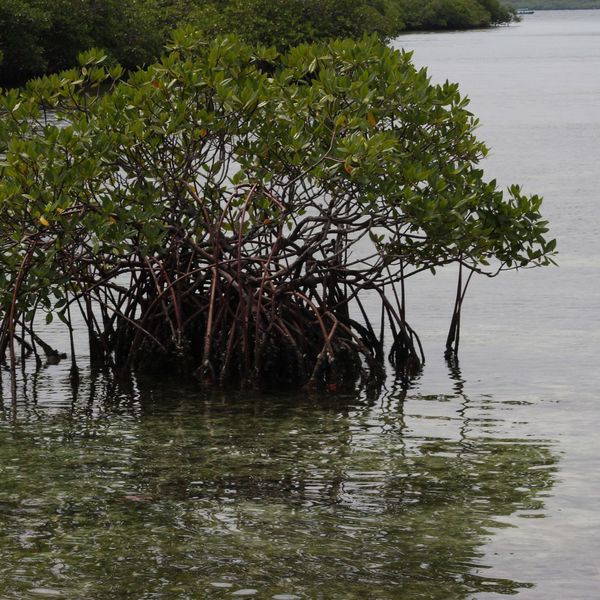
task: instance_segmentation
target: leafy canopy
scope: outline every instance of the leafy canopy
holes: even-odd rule
[[[233,33],[248,43],[270,45],[285,49],[298,44],[350,37],[359,39],[366,34],[375,34],[384,40],[398,35],[405,29],[467,28],[488,26],[495,23],[510,22],[512,13],[495,0],[138,0],[1,0],[0,5],[0,85],[20,85],[33,76],[55,72],[75,65],[77,54],[92,47],[102,48],[111,57],[127,68],[143,66],[156,60],[174,28],[185,25],[191,25],[202,32],[207,41],[219,35]]]
[[[384,293],[386,284],[456,261],[473,270],[495,274],[507,268],[551,264],[555,241],[546,239],[547,225],[540,213],[541,197],[524,195],[516,185],[503,194],[493,181],[487,181],[479,164],[487,149],[473,134],[477,124],[455,84],[432,85],[425,70],[413,67],[410,54],[390,49],[375,38],[299,46],[285,53],[241,43],[234,38],[221,38],[207,44],[189,29],[177,32],[170,51],[160,62],[121,81],[122,68],[105,66],[106,56],[94,50],[82,57],[82,68],[31,82],[24,91],[9,91],[0,98],[0,300],[5,319],[15,301],[20,315],[29,315],[37,305],[64,314],[66,288],[76,295],[109,290],[117,313],[131,292],[120,285],[119,276],[160,265],[167,279],[193,282],[185,298],[214,295],[208,280],[196,281],[197,274],[209,272],[244,298],[269,294],[269,306],[311,295],[310,310],[342,319],[335,311],[368,289]],[[186,336],[180,312],[169,336]],[[249,310],[260,311],[263,300]],[[135,299],[144,308],[150,301]]]

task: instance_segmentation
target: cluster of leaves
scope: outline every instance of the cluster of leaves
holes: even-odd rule
[[[147,2],[143,0],[1,0],[0,5],[0,84],[6,86],[21,84],[31,77],[59,71],[76,65],[78,54],[92,47],[102,47],[125,66],[132,68],[155,59],[164,44],[162,33],[156,30],[152,11],[148,10]]]
[[[541,198],[524,196],[515,185],[506,198],[493,182],[486,182],[478,163],[487,151],[472,133],[477,124],[455,84],[432,85],[425,71],[413,67],[409,53],[393,51],[374,38],[299,46],[284,54],[224,37],[208,44],[190,30],[176,34],[171,52],[156,64],[121,82],[122,67],[106,67],[106,56],[94,51],[82,57],[82,68],[32,82],[22,91],[11,90],[0,97],[0,328],[0,352],[10,349],[17,331],[34,332],[39,311],[56,314],[71,327],[71,310],[78,307],[105,360],[122,365],[155,354],[176,359],[209,379],[261,382],[276,375],[295,385],[359,371],[365,360],[372,369],[381,360],[382,344],[360,303],[365,291],[379,298],[393,334],[393,353],[398,362],[418,361],[413,332],[406,322],[402,295],[389,291],[416,273],[457,261],[469,269],[494,274],[506,268],[549,264],[554,247],[539,211]],[[352,304],[365,318],[360,324],[353,316]]]
[[[430,0],[426,2],[419,0],[399,0],[402,8],[401,16],[408,30],[464,29],[468,29],[508,23],[514,19],[515,10],[495,0]]]
[[[74,66],[79,53],[93,47],[102,48],[110,57],[129,69],[155,61],[175,27],[191,24],[209,40],[219,34],[234,33],[248,43],[258,43],[283,50],[298,44],[345,37],[359,38],[366,34],[375,34],[384,39],[397,35],[406,28],[419,29],[478,27],[511,20],[511,13],[495,0],[289,0],[3,0],[0,4],[0,85],[9,86],[21,84],[31,77],[54,72]]]

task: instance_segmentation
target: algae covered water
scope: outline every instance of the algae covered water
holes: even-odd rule
[[[465,305],[460,364],[446,365],[441,355],[453,297],[454,273],[442,273],[409,286],[409,320],[423,336],[428,361],[421,376],[408,384],[390,377],[382,394],[257,394],[205,390],[173,380],[132,379],[123,381],[83,368],[80,388],[72,389],[65,362],[28,373],[13,390],[4,376],[0,410],[0,598],[270,598],[485,599],[517,594],[521,598],[594,598],[600,579],[599,445],[600,253],[597,158],[600,154],[600,11],[537,13],[514,27],[465,33],[404,35],[396,44],[415,50],[415,62],[429,65],[434,80],[457,80],[483,123],[479,134],[493,149],[485,167],[505,184],[521,182],[527,191],[545,195],[545,212],[559,241],[561,267],[475,280]]]

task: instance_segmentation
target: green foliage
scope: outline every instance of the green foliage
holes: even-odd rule
[[[526,8],[538,10],[561,10],[566,9],[570,10],[579,9],[600,9],[600,0],[504,0],[504,4],[509,7],[516,9],[522,9]]]
[[[408,29],[414,30],[443,29],[467,29],[477,27],[486,27],[497,24],[508,23],[513,19],[513,12],[497,0],[429,0],[425,2],[418,0],[399,0],[402,17],[406,24]]]
[[[0,5],[0,57],[0,84],[7,86],[23,84],[30,77],[54,72],[74,66],[79,53],[93,47],[102,48],[110,57],[130,70],[156,60],[174,28],[183,25],[191,25],[209,40],[219,34],[234,33],[247,43],[274,46],[281,50],[303,43],[308,43],[338,38],[359,38],[366,34],[376,34],[382,39],[388,39],[399,34],[406,27],[413,29],[458,28],[478,27],[511,20],[511,13],[496,0],[314,0],[4,0]]]
[[[13,74],[18,73],[25,77],[44,70],[46,66],[43,49],[39,42],[44,33],[48,28],[48,17],[40,2],[27,2],[23,0],[7,0],[0,3],[0,52],[3,59],[0,63],[0,82],[11,82]]]
[[[232,0],[225,8],[222,28],[226,31],[234,31],[249,43],[256,43],[283,48],[294,46],[300,43],[311,42],[328,39],[352,37],[359,38],[364,34],[376,33],[383,37],[388,37],[397,33],[401,27],[397,7],[389,0],[374,2],[367,0],[281,0],[274,2],[270,0]]]
[[[5,56],[0,65],[0,83],[4,85],[21,84],[29,78],[45,73],[50,73],[74,66],[79,53],[93,46],[102,47],[115,59],[130,68],[147,63],[156,58],[164,42],[161,32],[156,29],[154,14],[143,0],[4,0],[0,5],[0,52]]]
[[[263,371],[288,369],[287,377],[300,384],[319,375],[324,357],[347,356],[350,347],[370,360],[379,353],[377,338],[351,319],[348,306],[367,289],[379,293],[402,344],[407,345],[403,308],[390,309],[384,287],[415,273],[457,261],[472,270],[494,274],[506,268],[549,264],[555,242],[546,240],[547,225],[539,213],[541,198],[525,196],[514,185],[506,198],[493,182],[487,182],[478,163],[487,150],[472,133],[477,124],[455,84],[432,85],[425,71],[415,69],[408,54],[391,50],[374,38],[299,46],[285,54],[223,38],[208,45],[187,30],[174,36],[171,53],[156,64],[120,83],[121,67],[108,68],[105,54],[95,50],[81,57],[84,67],[30,83],[23,92],[8,91],[0,100],[0,151],[4,156],[0,172],[0,304],[4,312],[0,334],[7,343],[14,318],[31,322],[36,307],[62,314],[73,295],[101,304],[105,325],[96,333],[118,357],[144,355],[141,339],[167,355],[187,356],[222,381],[237,364],[237,378],[261,378]]]

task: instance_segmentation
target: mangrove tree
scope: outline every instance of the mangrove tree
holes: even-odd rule
[[[547,225],[540,213],[541,197],[524,195],[516,185],[503,194],[494,181],[487,181],[479,164],[487,149],[473,134],[477,123],[455,84],[432,85],[425,70],[413,67],[410,53],[393,50],[374,38],[298,46],[285,54],[222,37],[208,44],[191,31],[179,31],[163,60],[126,78],[99,50],[84,55],[81,68],[30,82],[25,90],[5,92],[0,101],[0,355],[13,373],[20,360],[58,353],[44,336],[44,324],[60,318],[70,335],[74,378],[77,373],[72,329],[86,328],[92,361],[118,369],[163,369],[195,375],[206,383],[265,387],[318,385],[335,386],[379,379],[386,354],[395,366],[410,374],[424,361],[420,345],[405,312],[406,283],[414,275],[453,263],[460,265],[461,275],[447,346],[448,353],[457,350],[460,308],[470,274],[549,264],[556,242],[546,239]]]

